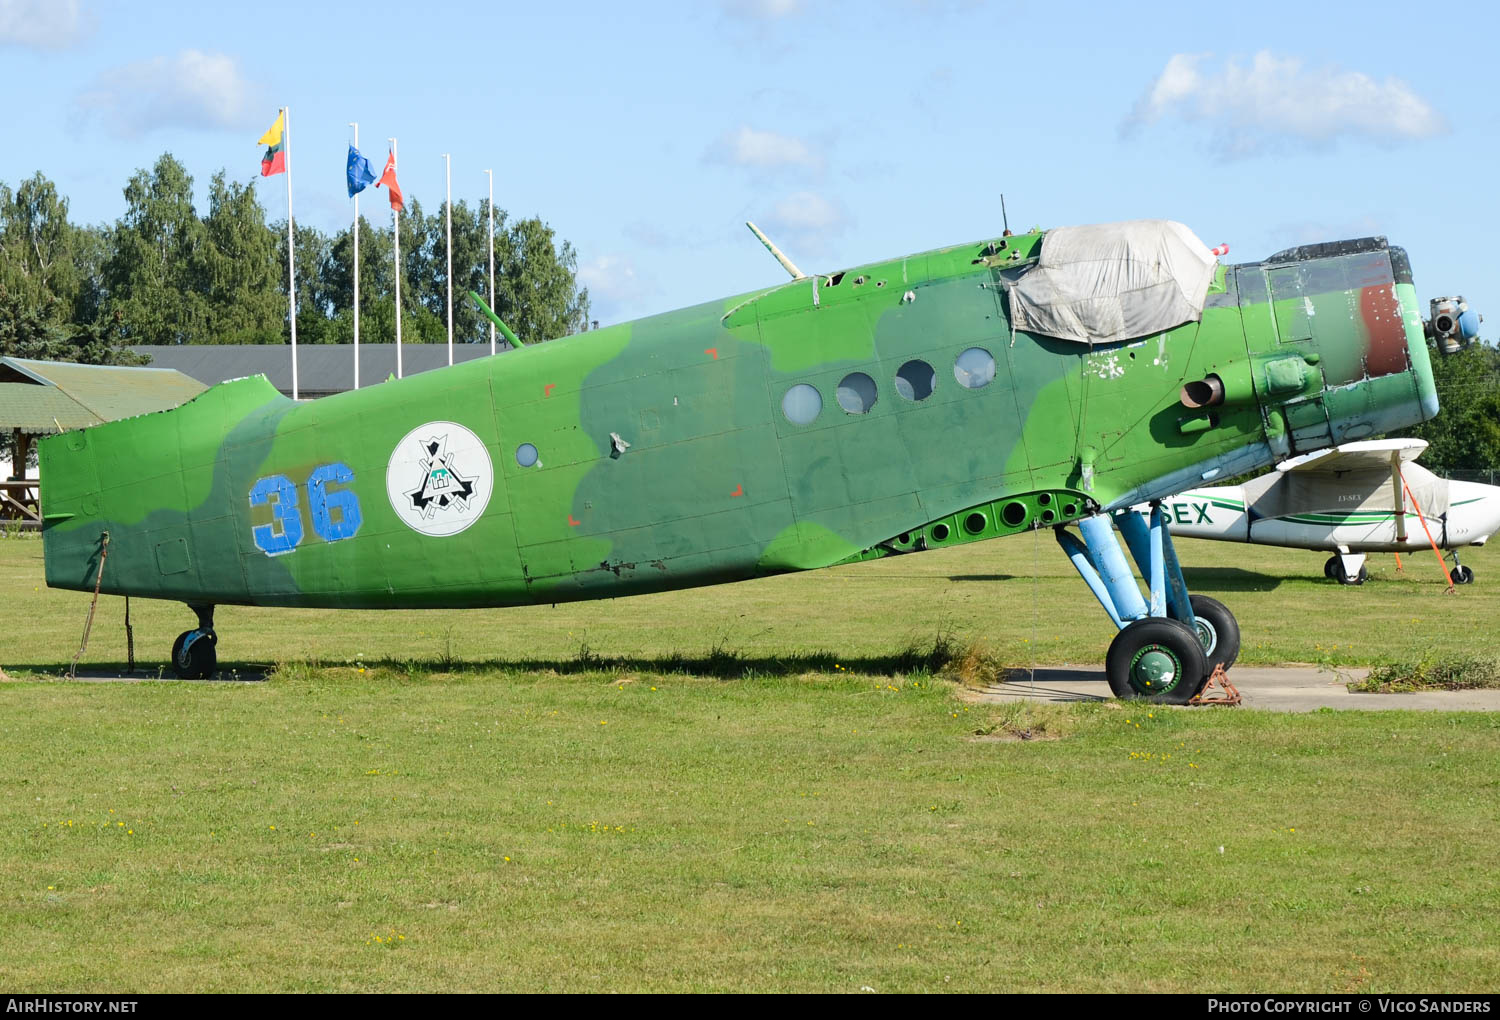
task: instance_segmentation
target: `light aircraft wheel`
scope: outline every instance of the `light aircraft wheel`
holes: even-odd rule
[[[1337,578],[1338,557],[1334,556],[1329,558],[1325,563],[1324,568],[1325,578],[1332,580]]]
[[[1208,672],[1203,647],[1196,632],[1180,621],[1161,618],[1150,618],[1131,622],[1117,634],[1110,646],[1106,659],[1106,676],[1111,689],[1117,697],[1139,699],[1165,704],[1185,704],[1198,692]]]
[[[179,678],[190,680],[206,679],[216,672],[216,634],[212,631],[192,630],[179,635],[172,648],[172,667]]]
[[[1458,565],[1451,571],[1450,576],[1455,584],[1468,584],[1473,582],[1474,576],[1472,569],[1464,565]]]
[[[1226,670],[1232,666],[1240,649],[1240,633],[1236,618],[1221,602],[1207,596],[1191,595],[1190,602],[1199,639],[1203,646],[1207,666],[1205,677],[1221,665]]]
[[[1357,574],[1351,577],[1346,571],[1341,560],[1336,563],[1335,570],[1335,579],[1344,585],[1362,585],[1368,576],[1368,572],[1366,566],[1362,564]]]

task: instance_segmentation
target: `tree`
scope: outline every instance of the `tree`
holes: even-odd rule
[[[362,343],[393,343],[395,338],[393,285],[394,273],[390,230],[374,230],[362,214],[360,218],[360,339]],[[333,309],[333,317],[325,334],[328,343],[353,343],[353,232],[351,227],[334,235],[319,266],[319,292]]]
[[[195,275],[205,289],[207,325],[204,335],[194,338],[194,342],[263,344],[285,342],[287,311],[284,285],[279,288],[276,273],[279,265],[284,275],[285,256],[278,257],[277,235],[265,224],[265,213],[251,184],[228,182],[223,169],[213,176],[209,194],[210,210],[204,221],[205,243],[198,254],[202,264]]]
[[[151,172],[137,171],[125,188],[127,211],[113,232],[114,248],[103,269],[109,295],[107,307],[119,317],[120,325],[133,344],[161,344],[202,342],[211,338],[208,295],[209,258],[207,232],[192,204],[192,179],[169,152],[160,157]]]
[[[1500,465],[1500,350],[1483,343],[1475,343],[1462,350],[1445,356],[1432,355],[1433,372],[1439,398],[1440,412],[1435,418],[1399,433],[1427,440],[1429,447],[1421,462],[1438,474],[1459,470],[1492,469]]]
[[[328,331],[330,317],[336,304],[345,303],[350,299],[347,295],[328,296],[322,292],[323,264],[329,258],[330,239],[318,229],[298,223],[295,228],[296,281],[297,297],[297,331],[299,344],[328,342],[325,335]],[[275,255],[277,270],[275,285],[283,327],[279,342],[290,343],[290,334],[284,323],[288,316],[287,286],[288,282],[286,236],[286,221],[282,220],[272,224],[271,230],[278,241]]]
[[[68,201],[58,196],[55,185],[38,172],[13,190],[0,183],[0,287],[5,287],[11,301],[55,324],[72,320],[80,288],[80,279],[75,260],[75,229],[67,219]]]
[[[285,221],[268,224],[251,182],[232,182],[222,169],[211,179],[206,216],[194,209],[192,176],[167,152],[148,170],[137,170],[125,187],[126,213],[111,226],[79,227],[67,221],[68,203],[40,173],[13,189],[0,183],[0,277],[8,318],[4,341],[19,352],[97,350],[101,359],[123,344],[224,343],[284,343],[288,341]],[[588,320],[588,294],[577,283],[577,255],[542,219],[513,220],[495,210],[496,312],[528,342],[575,333]],[[296,225],[297,331],[303,344],[352,341],[353,254],[350,228],[330,235],[300,223]],[[445,209],[430,215],[413,195],[401,217],[401,331],[404,342],[446,342],[449,262]],[[486,206],[459,201],[452,208],[453,339],[461,343],[488,343],[489,323],[468,298],[469,290],[488,296],[489,221]],[[396,331],[392,230],[361,220],[361,328],[364,342],[392,342]]]
[[[557,338],[580,330],[588,319],[589,301],[587,289],[577,287],[577,255],[569,242],[556,243],[553,230],[537,217],[514,222],[504,236],[496,239],[498,314],[524,342]]]

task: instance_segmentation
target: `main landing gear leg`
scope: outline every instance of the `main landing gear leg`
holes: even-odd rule
[[[172,667],[179,678],[192,680],[206,679],[216,672],[216,650],[217,638],[213,625],[214,605],[194,605],[190,607],[198,616],[198,628],[180,634],[172,647]]]
[[[1083,542],[1061,527],[1054,530],[1058,541],[1120,632],[1111,644],[1106,661],[1106,674],[1112,690],[1119,697],[1141,698],[1167,704],[1185,704],[1196,695],[1216,668],[1231,666],[1239,651],[1239,631],[1234,617],[1221,603],[1205,596],[1189,596],[1159,503],[1153,503],[1149,525],[1135,511],[1121,511],[1113,521],[1102,513],[1077,521]],[[1113,531],[1117,523],[1150,586],[1150,602],[1143,598]]]

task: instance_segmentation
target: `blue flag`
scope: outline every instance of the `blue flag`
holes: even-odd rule
[[[348,193],[351,198],[363,190],[376,180],[375,176],[371,170],[368,160],[360,154],[358,150],[351,145],[348,153],[347,176]]]

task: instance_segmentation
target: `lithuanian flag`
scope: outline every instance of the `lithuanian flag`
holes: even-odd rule
[[[269,176],[285,172],[286,168],[286,160],[284,135],[285,115],[284,109],[278,116],[271,128],[259,139],[259,144],[268,146],[262,158],[261,167],[261,176]]]

